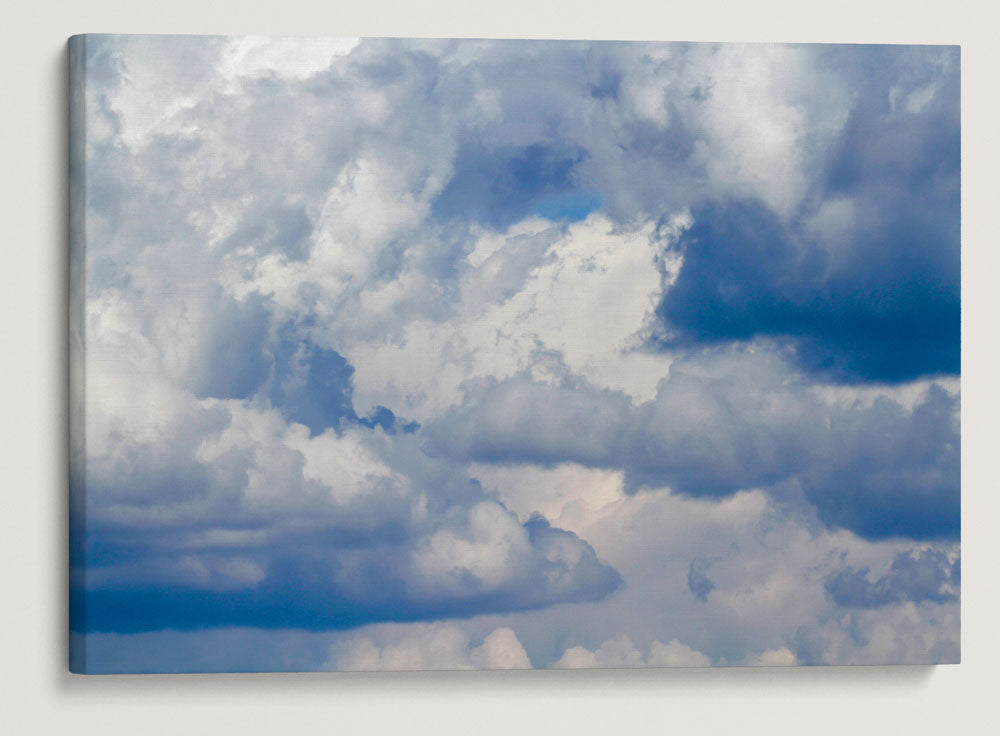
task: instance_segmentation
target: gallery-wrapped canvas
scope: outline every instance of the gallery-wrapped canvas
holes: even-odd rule
[[[85,35],[70,39],[71,400],[70,667],[86,673],[955,663],[960,659],[960,60],[958,47],[486,40],[262,38]]]

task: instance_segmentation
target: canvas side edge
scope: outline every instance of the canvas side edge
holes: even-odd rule
[[[68,40],[69,76],[68,122],[69,148],[68,172],[69,230],[69,316],[69,385],[68,389],[69,445],[68,490],[69,516],[69,640],[68,667],[73,674],[88,672],[86,652],[85,568],[86,508],[85,500],[86,472],[85,331],[86,273],[86,35],[75,35]]]

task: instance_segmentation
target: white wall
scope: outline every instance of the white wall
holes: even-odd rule
[[[997,534],[1000,506],[991,462],[998,452],[992,418],[999,410],[996,378],[999,257],[993,221],[998,196],[997,18],[987,2],[788,1],[758,0],[737,5],[717,0],[693,0],[676,8],[651,0],[508,0],[407,2],[403,0],[169,0],[156,3],[103,0],[36,0],[4,9],[6,34],[0,43],[3,236],[0,240],[0,381],[6,401],[0,412],[0,546],[0,720],[6,733],[285,733],[325,731],[344,733],[452,732],[493,733],[663,731],[840,734],[867,733],[986,733],[1000,724],[1000,656]],[[70,676],[65,669],[66,288],[65,223],[65,38],[78,32],[129,32],[467,36],[689,40],[962,43],[964,93],[963,390],[963,665],[935,668],[843,668],[776,670],[620,671],[350,675],[170,676],[84,678]]]

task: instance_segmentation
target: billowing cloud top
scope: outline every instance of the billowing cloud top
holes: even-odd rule
[[[132,632],[238,626],[335,630],[375,623],[454,619],[598,602],[621,593],[624,578],[584,536],[561,525],[538,494],[483,485],[493,471],[574,467],[620,474],[624,494],[656,493],[716,503],[751,490],[816,533],[949,545],[959,533],[959,62],[956,48],[109,36],[86,36],[71,42],[79,115],[74,118],[74,267],[79,269],[82,431],[74,438],[73,629],[82,632]],[[947,601],[958,578],[954,550],[908,555],[894,548],[891,569],[873,583],[864,568],[844,566],[821,584],[837,604],[873,610],[899,601]],[[708,663],[706,655],[666,635],[639,651],[624,633],[549,659],[561,663]],[[467,647],[445,661],[530,663],[513,630],[500,626],[474,651],[467,633],[445,627],[433,636]],[[425,661],[423,650],[359,640],[332,662]],[[713,558],[691,549],[688,596],[713,601]],[[797,661],[779,641],[756,649],[760,659]]]

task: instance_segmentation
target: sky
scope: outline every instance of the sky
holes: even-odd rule
[[[86,672],[429,669],[948,663],[960,660],[960,93],[958,47],[142,36],[86,36],[70,44],[76,109],[71,166],[76,377],[71,469],[71,666]]]

